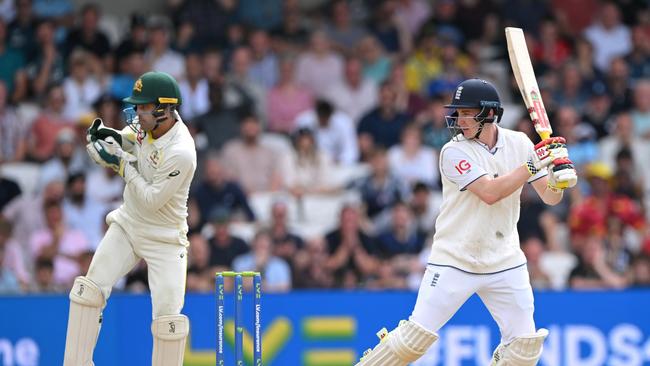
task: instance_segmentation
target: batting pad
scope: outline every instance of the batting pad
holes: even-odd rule
[[[535,366],[542,354],[544,340],[548,335],[548,330],[543,328],[538,330],[535,334],[530,334],[515,338],[512,342],[507,345],[499,345],[494,352],[492,366]]]
[[[69,295],[70,301],[70,306],[64,358],[64,366],[90,366],[94,365],[92,360],[93,352],[99,332],[101,324],[101,311],[105,304],[105,299],[99,287],[89,279],[83,276],[75,278],[74,283]]]
[[[189,319],[184,315],[174,315],[160,316],[152,322],[151,328],[154,340],[152,359],[152,366],[182,366],[186,339],[189,332]]]
[[[438,338],[437,334],[430,332],[411,320],[399,322],[399,326],[386,335],[375,348],[367,352],[361,359],[357,366],[407,366],[412,362],[421,357],[427,350]]]

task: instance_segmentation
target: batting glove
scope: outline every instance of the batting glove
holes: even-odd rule
[[[124,169],[126,164],[137,161],[136,157],[124,151],[112,137],[107,137],[106,140],[99,139],[86,145],[86,148],[91,158],[98,164],[105,167],[111,168],[121,176],[124,177]]]
[[[566,148],[566,140],[562,137],[553,137],[544,140],[535,145],[534,152],[526,163],[526,166],[531,176],[537,174],[538,172],[552,164],[555,160],[559,159],[568,158],[568,151]]]

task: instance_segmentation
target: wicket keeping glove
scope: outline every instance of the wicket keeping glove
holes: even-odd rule
[[[98,140],[106,140],[106,138],[111,137],[122,147],[122,137],[119,131],[115,129],[111,128],[105,126],[101,118],[96,118],[92,123],[90,127],[87,131],[86,139],[88,143],[92,143]]]
[[[538,172],[552,164],[556,159],[568,159],[568,151],[566,147],[566,140],[562,137],[552,137],[542,141],[535,145],[533,154],[531,155],[526,163],[526,166],[531,176],[537,174]]]
[[[121,176],[124,177],[124,171],[125,165],[137,161],[136,157],[131,154],[124,151],[113,138],[109,136],[104,140],[99,139],[86,145],[87,150],[91,158],[98,164],[105,167],[111,168]]]

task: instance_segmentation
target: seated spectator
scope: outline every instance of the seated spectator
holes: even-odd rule
[[[289,134],[295,129],[296,118],[299,114],[312,108],[313,104],[313,97],[311,92],[307,89],[297,84],[295,80],[295,59],[290,56],[285,56],[280,60],[279,67],[279,82],[272,87],[267,95],[267,107],[268,131]]]
[[[240,109],[250,106],[253,108],[248,113],[254,113],[261,121],[266,121],[266,89],[251,77],[250,71],[251,71],[252,54],[250,48],[246,46],[239,46],[232,51],[229,68],[224,80],[224,102],[227,107]]]
[[[235,258],[250,251],[249,246],[241,239],[231,235],[229,231],[231,215],[227,208],[219,207],[215,207],[208,218],[212,226],[213,235],[209,240],[209,249],[210,257],[209,264],[211,267],[218,266],[224,266],[229,268],[233,268],[233,262]]]
[[[140,75],[149,70],[144,57],[144,50],[139,48],[134,48],[120,60],[117,66],[117,71],[110,80],[108,89],[110,96],[119,100],[130,96],[134,83]]]
[[[634,287],[650,287],[650,256],[646,255],[639,255],[633,259],[631,272],[632,276],[632,281],[631,285]]]
[[[255,221],[255,215],[250,206],[246,195],[239,184],[235,181],[227,179],[223,166],[217,154],[213,153],[209,153],[205,158],[203,162],[203,177],[191,194],[191,200],[196,202],[199,208],[202,220],[207,220],[214,209],[218,207],[222,207],[228,209],[234,218],[243,218],[248,221]]]
[[[54,263],[52,259],[44,257],[37,258],[34,266],[35,270],[34,280],[29,291],[36,293],[63,293],[68,290],[69,287],[60,284],[55,281],[54,270]]]
[[[541,266],[541,258],[544,252],[544,242],[539,238],[535,237],[531,237],[522,243],[522,249],[526,257],[528,270],[530,278],[531,286],[536,289],[546,289],[551,287],[551,279],[547,273],[546,274]]]
[[[210,292],[214,287],[214,273],[211,269],[210,264],[210,248],[206,239],[199,233],[194,233],[189,236],[189,240],[190,244],[189,248],[187,276],[186,283],[188,292]]]
[[[200,54],[195,52],[185,55],[185,78],[179,81],[179,87],[183,102],[180,107],[180,113],[184,121],[191,121],[196,117],[205,113],[210,109],[209,88],[208,80],[203,76],[201,64],[202,59]]]
[[[370,166],[371,170],[369,174],[354,181],[348,187],[358,191],[365,206],[366,215],[372,220],[385,209],[392,207],[397,202],[406,200],[408,196],[408,189],[407,185],[392,173],[388,164],[387,154],[385,150],[381,149],[376,149],[370,157]]]
[[[292,52],[304,49],[308,42],[309,34],[303,23],[304,18],[300,11],[297,3],[285,2],[282,24],[273,29],[271,33],[273,37],[273,48],[277,49],[280,52]]]
[[[282,259],[272,254],[272,239],[270,233],[264,229],[256,233],[251,243],[251,252],[237,257],[233,262],[233,270],[238,272],[245,271],[256,271],[262,273],[262,287],[264,292],[285,292],[290,290],[292,286],[291,277],[291,271],[289,265]]]
[[[103,93],[102,86],[91,73],[90,66],[88,63],[88,55],[83,50],[76,50],[72,52],[68,61],[70,74],[64,79],[62,84],[66,99],[66,103],[64,109],[64,116],[71,121],[79,121],[84,115],[92,114],[92,105],[99,97]]]
[[[283,183],[281,177],[279,160],[274,150],[261,144],[260,143],[261,126],[259,120],[254,116],[250,115],[242,119],[239,138],[228,143],[223,149],[222,158],[231,177],[241,183],[247,193],[263,192],[268,191],[275,191],[281,188]]]
[[[367,30],[363,27],[355,23],[351,17],[349,5],[346,0],[335,0],[329,4],[331,15],[328,22],[324,25],[324,32],[334,47],[342,53],[347,53],[354,49],[363,37],[367,34]]]
[[[578,264],[572,271],[570,275],[570,284],[573,289],[619,289],[624,288],[627,284],[626,278],[616,273],[606,262],[603,239],[596,235],[591,235],[586,241],[578,253]]]
[[[11,240],[11,232],[12,228],[10,223],[0,217],[0,294],[20,293],[27,286],[28,282],[27,274],[24,269],[23,264],[23,260],[20,249],[15,241]]]
[[[306,111],[297,116],[295,124],[297,128],[309,128],[313,131],[316,138],[318,149],[325,152],[335,164],[348,165],[355,164],[358,160],[358,148],[356,135],[353,121],[344,113],[340,111],[335,111],[333,107],[329,102],[322,100],[317,100],[314,110]]]
[[[43,187],[51,181],[66,181],[72,173],[80,172],[86,170],[87,154],[85,150],[81,148],[77,140],[77,136],[75,132],[72,128],[64,128],[57,133],[55,143],[56,143],[52,158],[43,164],[41,169],[40,178],[39,189]]]
[[[68,227],[65,221],[61,204],[57,202],[53,202],[45,205],[46,228],[42,230],[36,231],[31,235],[30,242],[30,247],[33,258],[39,257],[52,260],[54,264],[54,282],[59,285],[67,286],[71,286],[75,277],[81,274],[78,259],[79,255],[90,249],[90,245],[81,231],[75,230]]]
[[[286,183],[289,190],[295,197],[300,198],[306,194],[330,193],[336,190],[336,186],[331,180],[333,165],[328,155],[317,148],[315,138],[312,130],[308,128],[300,128],[294,135],[293,139],[294,153],[287,171]]]
[[[341,287],[345,281],[348,272],[352,272],[356,281],[354,287],[363,282],[370,276],[375,275],[378,270],[379,262],[375,256],[378,254],[375,243],[372,238],[365,234],[361,228],[360,212],[358,208],[352,205],[344,205],[340,211],[339,224],[337,228],[326,235],[327,250],[329,257],[324,263],[324,268],[333,274],[334,278],[334,286]]]
[[[335,85],[341,81],[343,76],[343,61],[340,55],[331,50],[331,45],[325,33],[321,31],[316,31],[311,34],[310,41],[310,48],[299,56],[297,63],[297,80],[299,84],[309,89],[316,97],[321,97]]]
[[[640,137],[646,140],[650,139],[650,81],[646,80],[641,80],[634,86],[633,103],[634,103],[631,115],[633,122],[635,135]]]
[[[390,227],[378,233],[376,240],[379,252],[385,257],[390,258],[402,254],[408,254],[417,255],[422,249],[424,245],[425,237],[423,233],[418,231],[417,227],[409,208],[405,203],[399,202],[392,207],[392,221]]]
[[[267,90],[275,86],[278,80],[278,60],[274,51],[271,47],[269,35],[267,31],[262,29],[254,29],[249,36],[249,43],[251,47],[252,61],[249,71],[249,75],[253,82]]]
[[[112,207],[117,207],[123,201],[124,181],[112,168],[95,168],[90,171],[87,176],[86,190],[86,194],[90,200]]]
[[[363,116],[358,125],[357,131],[359,142],[359,147],[362,159],[368,156],[373,149],[378,147],[382,147],[387,149],[399,143],[400,136],[403,130],[409,121],[409,115],[396,109],[396,94],[394,89],[390,83],[383,83],[380,89],[379,106]]]
[[[81,231],[89,242],[91,248],[96,249],[102,239],[104,232],[103,228],[105,220],[106,212],[109,211],[109,207],[88,197],[86,193],[87,187],[85,174],[81,173],[73,173],[68,178],[66,185],[66,197],[63,204],[63,209],[66,220],[66,224],[72,229]]]
[[[634,130],[634,123],[630,114],[625,111],[616,115],[613,119],[613,132],[599,141],[600,160],[607,164],[611,170],[616,170],[616,155],[624,148],[630,149],[632,157],[636,164],[635,170],[642,172],[646,170],[644,167],[646,157],[650,155],[650,148],[647,143],[643,140],[641,136],[637,135]]]
[[[38,162],[43,162],[51,158],[55,151],[58,132],[67,127],[74,127],[74,122],[64,117],[63,110],[65,103],[65,97],[62,86],[56,84],[49,87],[46,93],[46,101],[40,114],[35,120],[31,126],[31,130],[29,134],[29,145],[28,149],[30,158]]]
[[[345,61],[344,72],[344,77],[341,82],[332,86],[329,90],[324,92],[325,98],[334,104],[336,108],[342,111],[348,115],[356,125],[365,114],[377,106],[378,98],[378,90],[377,85],[374,81],[364,78],[362,72],[362,64],[360,59],[355,57],[350,57]]]
[[[430,186],[421,182],[418,182],[413,185],[409,206],[417,225],[417,229],[427,235],[433,234],[435,225],[435,222],[440,210],[440,207],[435,207],[431,202],[431,191]]]
[[[294,257],[303,247],[304,243],[302,238],[290,230],[288,223],[288,208],[285,202],[281,201],[276,201],[271,206],[271,219],[269,231],[273,242],[273,254],[283,259],[291,265]]]
[[[377,38],[371,35],[367,35],[359,42],[359,51],[363,66],[362,74],[365,79],[372,80],[378,86],[386,80],[391,72],[392,60],[386,55],[382,45],[378,42]]]
[[[36,38],[38,45],[34,54],[29,60],[26,68],[27,76],[29,79],[33,93],[38,97],[47,96],[50,85],[60,85],[63,81],[65,73],[65,56],[56,43],[55,34],[55,25],[52,19],[40,19],[36,31]]]
[[[565,106],[558,109],[556,113],[555,121],[557,129],[557,135],[565,137],[568,150],[571,152],[571,159],[579,172],[583,166],[597,160],[599,155],[598,146],[595,140],[596,136],[595,132],[592,127],[587,124],[580,121],[579,116],[574,108]]]
[[[171,21],[167,18],[163,16],[152,16],[148,23],[149,36],[148,41],[149,48],[145,54],[145,58],[150,66],[151,70],[165,72],[169,74],[177,80],[184,80],[185,72],[185,60],[183,56],[170,48],[170,43],[172,27]]]
[[[27,140],[28,126],[26,122],[19,118],[14,107],[8,104],[9,100],[8,90],[5,83],[0,77],[0,162],[8,162],[21,161],[25,158],[27,150]]]
[[[438,155],[431,147],[422,146],[422,138],[419,127],[413,124],[405,127],[402,132],[401,143],[392,147],[388,151],[388,159],[390,170],[401,180],[405,182],[411,187],[417,182],[422,182],[426,184],[430,187],[436,187],[440,178],[438,167]]]
[[[312,288],[333,288],[335,279],[330,270],[323,265],[328,259],[328,253],[327,244],[322,237],[318,236],[306,240],[304,250],[297,253],[293,259],[293,274],[294,272],[293,285],[293,289]]]
[[[216,83],[210,83],[209,90],[210,109],[205,113],[188,120],[188,127],[195,132],[205,137],[200,138],[196,138],[198,150],[213,150],[217,151],[221,150],[224,145],[232,140],[236,139],[239,135],[241,127],[240,120],[243,112],[252,110],[252,106],[248,105],[238,108],[225,106],[222,84]],[[203,142],[203,146],[197,143],[201,140],[207,140],[207,144]]]
[[[422,128],[422,136],[423,144],[436,150],[436,151],[440,151],[445,144],[450,140],[450,133],[447,127],[446,120],[447,109],[443,106],[446,104],[442,97],[435,97],[430,100],[425,109],[420,112],[414,122]],[[526,119],[526,124],[531,125],[530,120]]]

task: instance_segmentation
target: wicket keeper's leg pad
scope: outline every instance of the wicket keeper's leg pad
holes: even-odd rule
[[[65,351],[64,358],[64,366],[86,366],[93,365],[92,357],[94,348],[97,340],[101,324],[101,312],[105,304],[105,299],[99,287],[91,280],[84,276],[80,276],[75,279],[69,295],[70,303],[69,317],[67,330]]]
[[[158,317],[152,321],[151,329],[154,341],[152,359],[152,366],[182,366],[186,340],[189,333],[189,319],[183,314],[177,315],[167,315]]]
[[[402,321],[399,323],[398,327],[386,335],[374,349],[367,351],[356,366],[407,366],[412,362],[421,357],[434,342],[438,339],[438,335],[427,330],[418,324],[410,320]]]
[[[544,340],[548,335],[548,329],[541,328],[535,333],[517,337],[510,343],[506,345],[500,344],[495,351],[493,355],[493,360],[490,366],[535,366],[542,354]]]

